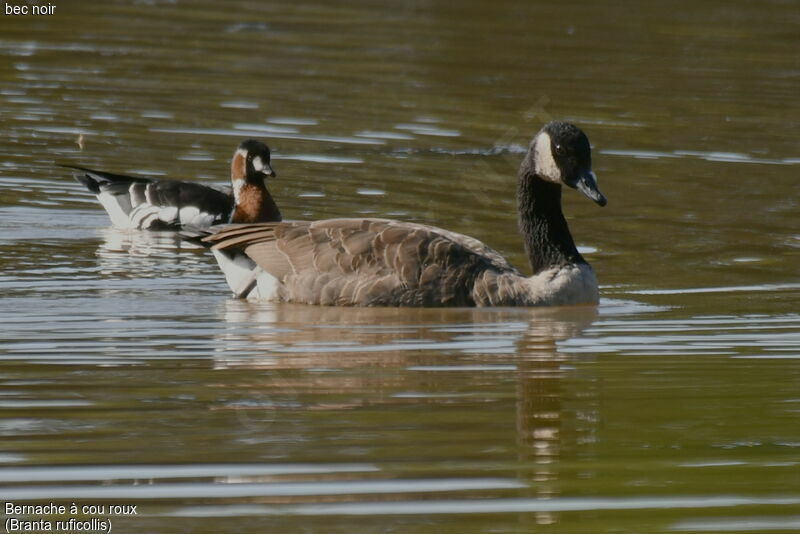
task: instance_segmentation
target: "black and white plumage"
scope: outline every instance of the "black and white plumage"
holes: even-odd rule
[[[606,204],[591,170],[591,154],[587,136],[574,125],[556,121],[545,126],[534,138],[520,168],[517,193],[520,231],[534,274],[527,278],[499,254],[476,239],[431,226],[383,219],[340,219],[223,226],[204,238],[214,252],[230,286],[237,296],[324,305],[384,306],[523,306],[594,304],[599,297],[597,280],[593,270],[576,248],[561,209],[562,185],[577,189],[601,206]]]
[[[265,179],[276,175],[270,164],[270,150],[264,143],[256,140],[247,140],[240,144],[231,160],[231,174],[232,188],[219,188],[191,182],[172,180],[160,180],[117,174],[69,165],[64,166],[81,172],[74,177],[97,197],[110,216],[113,226],[128,229],[175,230],[187,226],[203,228],[218,224],[234,222],[242,223],[280,221],[282,216],[266,187]]]

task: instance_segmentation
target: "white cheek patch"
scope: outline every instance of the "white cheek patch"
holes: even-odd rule
[[[542,178],[554,183],[563,183],[562,179],[561,172],[553,157],[552,150],[552,144],[550,136],[546,132],[542,132],[536,138],[534,145],[534,161],[536,174]]]
[[[265,167],[263,162],[260,156],[256,156],[253,160],[253,167],[256,172],[262,172]]]

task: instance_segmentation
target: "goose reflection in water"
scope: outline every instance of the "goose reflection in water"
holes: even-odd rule
[[[180,276],[206,275],[209,271],[210,263],[203,253],[203,248],[179,237],[175,232],[165,231],[152,231],[148,232],[110,227],[98,230],[102,240],[97,250],[98,264],[101,275],[122,276],[128,278],[158,278],[168,276],[176,276],[176,266],[180,265]]]
[[[457,309],[339,308],[252,302],[230,299],[220,307],[220,314],[227,325],[214,360],[216,370],[253,370],[245,376],[251,397],[213,408],[231,411],[242,432],[252,435],[276,436],[290,428],[300,442],[322,442],[354,432],[367,437],[357,444],[365,448],[391,446],[398,428],[420,433],[419,446],[431,454],[459,454],[439,447],[471,447],[482,444],[480,433],[503,431],[515,434],[516,450],[507,460],[519,480],[543,498],[557,493],[558,461],[563,449],[572,449],[594,439],[596,419],[592,389],[575,396],[575,377],[568,365],[574,356],[560,352],[559,342],[581,335],[598,317],[597,307],[518,309]],[[487,423],[486,414],[474,409],[474,403],[497,406]],[[585,398],[582,404],[565,406],[564,398]],[[538,521],[545,523],[555,520],[546,512]],[[511,397],[516,414],[507,413]],[[458,411],[483,419],[472,420]],[[507,375],[498,381],[496,373]]]
[[[227,325],[223,347],[218,350],[215,363],[217,368],[244,367],[258,369],[325,367],[334,364],[338,367],[353,367],[369,363],[386,367],[397,365],[415,365],[438,360],[444,354],[462,354],[473,360],[484,360],[485,355],[525,357],[518,349],[522,339],[536,339],[556,350],[556,341],[576,336],[593,322],[599,312],[595,306],[552,308],[504,308],[486,309],[464,308],[345,308],[245,301],[230,299],[222,302],[222,314]],[[254,359],[252,355],[252,348],[263,348],[263,355]],[[248,347],[248,357],[244,359],[238,357],[244,347]]]

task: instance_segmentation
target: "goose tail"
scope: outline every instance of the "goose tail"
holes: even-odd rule
[[[260,267],[241,249],[233,248],[222,249],[214,246],[211,237],[220,232],[219,228],[212,230],[200,228],[189,227],[178,233],[183,239],[203,246],[211,250],[235,298],[242,299],[269,299],[275,296],[279,283],[275,278]]]

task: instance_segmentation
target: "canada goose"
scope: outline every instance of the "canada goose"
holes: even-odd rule
[[[386,306],[528,306],[589,304],[598,302],[598,284],[593,270],[576,248],[561,209],[562,184],[577,189],[602,207],[606,204],[591,168],[591,154],[588,138],[579,128],[569,123],[555,121],[546,125],[533,139],[520,167],[517,193],[520,230],[533,272],[531,277],[524,276],[495,251],[476,239],[432,226],[382,219],[339,219],[225,226],[203,238],[211,245],[230,286],[237,296],[323,305]]]
[[[187,226],[202,228],[221,223],[247,223],[281,221],[281,214],[265,184],[266,178],[276,176],[270,164],[270,150],[263,142],[248,139],[240,144],[234,154],[231,163],[231,175],[232,189],[223,190],[197,183],[172,180],[158,180],[116,174],[68,165],[62,165],[82,172],[74,177],[96,196],[108,213],[114,226],[120,228],[160,230],[177,229]]]

